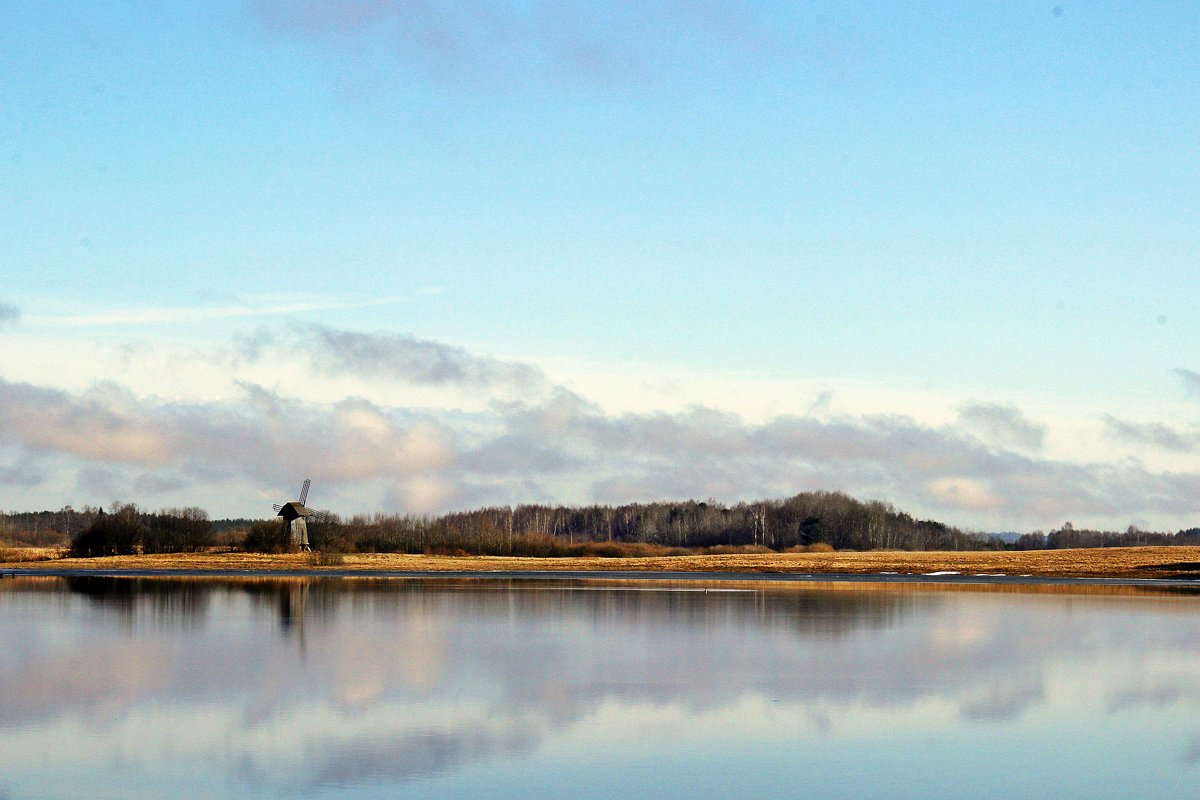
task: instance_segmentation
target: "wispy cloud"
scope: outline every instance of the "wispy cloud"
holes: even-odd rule
[[[543,387],[547,382],[540,370],[530,365],[472,354],[463,348],[404,335],[384,333],[360,333],[318,325],[306,326],[307,352],[317,368],[332,374],[351,374],[367,377],[383,376],[419,384],[436,385],[456,384],[476,388],[483,388],[507,385],[530,389]]]
[[[637,3],[602,2],[587,4],[549,2],[516,4],[486,0],[382,0],[366,3],[355,0],[314,1],[256,0],[250,6],[266,30],[276,35],[294,36],[354,51],[356,63],[375,58],[444,84],[466,86],[514,85],[531,82],[577,82],[603,85],[649,81],[661,70],[684,65],[693,72],[736,61],[758,51],[763,34],[744,5],[717,0],[701,3],[652,1]]]
[[[239,305],[180,307],[149,307],[121,309],[96,313],[53,315],[31,315],[27,317],[29,322],[43,326],[68,327],[124,326],[197,322],[227,318],[262,317],[306,313],[317,311],[342,310],[381,306],[407,302],[409,298],[405,296],[391,296],[362,301],[344,302],[303,302],[257,306],[253,305]]]

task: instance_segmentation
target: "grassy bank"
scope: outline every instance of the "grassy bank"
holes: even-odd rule
[[[957,572],[967,575],[995,573],[1055,577],[1168,578],[1200,577],[1200,547],[1132,547],[1008,552],[982,551],[774,553],[683,555],[621,558],[587,557],[563,558],[535,558],[385,554],[354,554],[331,558],[310,554],[269,554],[217,552],[68,559],[52,548],[0,548],[0,568],[222,570],[380,570],[403,571],[648,571],[876,574],[890,572],[914,574]]]

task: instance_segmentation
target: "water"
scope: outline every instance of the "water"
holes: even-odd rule
[[[1200,768],[1200,596],[1184,593],[1020,593],[913,586],[738,586],[738,591],[700,591],[684,586],[409,580],[212,580],[8,578],[0,580],[0,798],[80,797],[731,798],[1010,798],[1014,797],[1145,798],[1191,796]]]

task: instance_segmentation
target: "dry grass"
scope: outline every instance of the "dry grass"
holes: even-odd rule
[[[0,550],[0,567],[38,566],[71,569],[265,570],[420,571],[607,571],[811,573],[877,574],[887,572],[917,574],[952,571],[966,575],[1002,573],[1012,575],[1141,578],[1200,577],[1200,547],[1147,547],[1009,552],[862,552],[752,553],[661,556],[625,558],[582,557],[572,558],[520,558],[489,556],[453,556],[389,554],[347,554],[340,564],[326,563],[308,554],[267,554],[219,552],[89,558],[65,558],[54,548],[11,548]]]
[[[65,548],[44,547],[6,546],[0,546],[0,565],[11,564],[25,564],[33,562],[42,562],[60,559],[65,552]]]

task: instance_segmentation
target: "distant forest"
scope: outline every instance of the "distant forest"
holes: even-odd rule
[[[526,505],[488,508],[430,516],[382,514],[344,518],[324,511],[325,521],[309,523],[309,537],[315,549],[332,552],[383,552],[551,556],[560,555],[627,555],[711,552],[726,549],[785,552],[791,550],[1016,550],[1155,545],[1200,545],[1200,527],[1169,533],[1141,531],[1130,526],[1124,533],[1077,529],[1069,521],[1057,530],[1024,534],[1012,541],[962,530],[933,520],[920,520],[881,501],[860,501],[839,492],[805,492],[789,498],[726,505],[713,500],[578,506]],[[194,507],[145,511],[132,504],[116,503],[107,511],[90,507],[37,512],[0,512],[0,545],[69,547],[82,556],[138,553],[195,551],[213,547],[280,553],[288,548],[288,538],[280,520],[210,520],[204,510]]]

